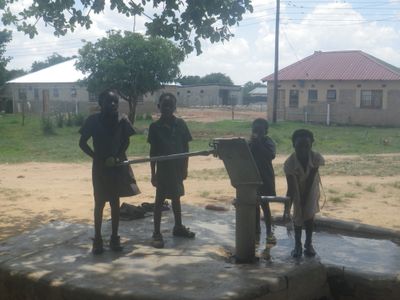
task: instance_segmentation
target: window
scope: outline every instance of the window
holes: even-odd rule
[[[366,108],[381,109],[382,107],[382,102],[383,94],[382,90],[361,90],[360,108]]]
[[[25,100],[27,99],[27,95],[26,90],[25,88],[21,88],[19,89],[18,90],[18,96],[19,100]]]
[[[317,102],[318,98],[318,90],[312,89],[314,90],[308,90],[308,102],[310,103]]]
[[[77,97],[77,91],[75,87],[71,88],[70,94],[71,92],[71,97],[73,98]]]
[[[294,108],[298,108],[299,104],[299,91],[297,90],[290,90],[289,103],[289,107]]]
[[[59,97],[59,92],[58,88],[54,88],[53,91],[53,96],[55,97]]]
[[[327,100],[328,102],[332,102],[336,101],[336,90],[329,89],[328,91],[327,89]]]
[[[35,100],[39,100],[39,89],[38,88],[34,88],[34,98]]]

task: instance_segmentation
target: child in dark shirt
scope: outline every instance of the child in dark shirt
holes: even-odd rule
[[[101,108],[101,112],[89,116],[80,130],[81,135],[79,145],[83,152],[93,159],[92,168],[92,180],[94,191],[94,220],[95,234],[93,242],[92,253],[96,255],[103,253],[104,249],[101,233],[102,220],[104,207],[106,202],[110,202],[112,225],[112,233],[109,245],[112,251],[121,251],[120,238],[118,234],[120,197],[131,196],[139,193],[139,191],[130,166],[116,166],[116,163],[127,159],[125,152],[129,145],[129,137],[135,133],[134,129],[127,118],[118,114],[118,108],[119,98],[117,92],[110,90],[106,90],[99,95],[99,104]],[[93,139],[93,150],[88,144],[89,137]]]
[[[186,227],[182,225],[180,197],[184,195],[184,189],[183,180],[187,179],[188,165],[188,158],[156,162],[151,162],[151,181],[156,190],[154,214],[154,228],[152,245],[157,248],[164,248],[164,241],[160,230],[162,206],[166,199],[171,199],[175,221],[175,225],[173,231],[173,235],[190,238],[194,238],[195,234]],[[149,128],[148,141],[150,144],[150,157],[157,156],[188,152],[189,150],[189,142],[192,138],[186,123],[181,119],[174,116],[174,112],[176,108],[176,99],[174,95],[169,93],[165,93],[160,96],[158,106],[161,113],[160,119],[151,124]]]
[[[260,118],[253,120],[252,129],[252,134],[250,142],[250,148],[262,179],[263,183],[258,189],[258,196],[276,196],[275,185],[275,176],[272,161],[275,157],[276,153],[276,149],[275,144],[271,138],[267,136],[269,127],[267,120]],[[263,211],[266,228],[267,243],[272,244],[276,244],[276,239],[272,231],[270,204],[264,202],[257,206],[256,217],[256,233],[260,234],[261,231],[260,226],[260,205]]]

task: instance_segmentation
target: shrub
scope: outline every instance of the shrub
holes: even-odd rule
[[[56,123],[58,128],[62,128],[64,124],[64,115],[62,113],[58,113],[55,115],[56,121]]]
[[[71,127],[72,127],[74,122],[73,123],[73,118],[72,113],[67,113],[66,124],[66,126]]]
[[[74,117],[74,122],[75,126],[77,126],[81,127],[84,123],[86,117],[84,116],[86,115],[80,114],[75,114]]]
[[[44,135],[51,135],[55,134],[54,125],[50,116],[43,116],[41,120],[41,125],[42,131]]]

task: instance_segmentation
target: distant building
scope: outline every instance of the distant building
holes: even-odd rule
[[[400,126],[400,69],[362,51],[340,51],[326,52],[316,51],[314,54],[280,70],[278,74],[278,91],[277,120],[304,120],[314,122],[329,122],[341,124],[351,124],[385,126]],[[267,83],[269,94],[269,99],[273,99],[273,89],[274,73],[263,78],[262,81]],[[268,108],[268,118],[272,120],[273,101],[270,101]]]
[[[0,108],[9,113],[25,112],[34,114],[66,112],[81,113],[90,113],[99,110],[96,95],[89,93],[86,87],[78,82],[84,78],[84,74],[75,68],[76,59],[72,59],[26,75],[7,82],[0,93]],[[176,95],[176,86],[173,84],[166,85],[160,90],[144,95],[138,104],[137,109],[137,114],[157,112],[157,103],[159,95],[163,92],[169,92]],[[127,113],[129,110],[127,101],[120,100],[120,111]]]
[[[177,105],[183,107],[206,106],[218,106],[239,105],[243,104],[242,97],[242,90],[241,86],[232,85],[203,84],[205,85],[195,85],[177,86]]]
[[[248,96],[246,100],[247,103],[245,103],[243,104],[257,103],[261,102],[265,104],[267,103],[267,87],[256,87],[248,93]]]

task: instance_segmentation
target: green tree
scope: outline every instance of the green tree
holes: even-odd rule
[[[34,61],[32,64],[31,68],[31,72],[39,71],[40,70],[51,66],[57,64],[71,59],[75,57],[76,56],[69,57],[65,57],[57,53],[53,53],[52,55],[48,57],[45,61]]]
[[[98,93],[107,88],[112,88],[117,90],[122,98],[128,102],[129,106],[129,119],[134,123],[138,99],[145,94],[159,89],[163,83],[174,81],[179,75],[179,65],[184,59],[184,53],[171,42],[165,39],[157,37],[146,37],[138,33],[114,31],[109,31],[107,37],[100,39],[95,43],[88,42],[79,52],[77,68],[88,75],[84,81],[87,85],[89,92]]]
[[[230,77],[222,73],[211,73],[202,77],[200,83],[205,84],[209,84],[228,85],[233,85],[233,82]]]
[[[197,76],[193,76],[189,75],[190,76],[183,76],[177,79],[176,81],[182,85],[193,85],[200,84],[201,82],[201,77],[196,75]]]
[[[6,69],[6,67],[11,58],[7,57],[3,57],[6,51],[6,44],[11,41],[12,37],[12,35],[10,31],[6,30],[1,30],[0,33],[0,88],[8,79],[8,72]]]
[[[181,47],[189,54],[195,47],[198,54],[202,53],[200,39],[208,39],[212,42],[216,42],[228,40],[233,36],[229,28],[241,21],[244,13],[254,11],[250,0],[186,0],[135,0],[129,1],[109,0],[110,9],[127,16],[144,15],[150,20],[145,24],[147,28],[147,34],[154,36],[160,36],[178,41]],[[0,11],[3,10],[2,21],[4,25],[15,25],[18,30],[28,34],[31,38],[38,34],[36,25],[40,20],[54,29],[54,34],[58,36],[64,35],[69,31],[73,31],[78,26],[88,28],[92,25],[91,14],[98,14],[104,12],[106,0],[33,0],[30,5],[19,10],[11,9],[12,5],[23,0],[0,0]],[[156,12],[151,16],[145,13],[146,6],[155,8]]]

